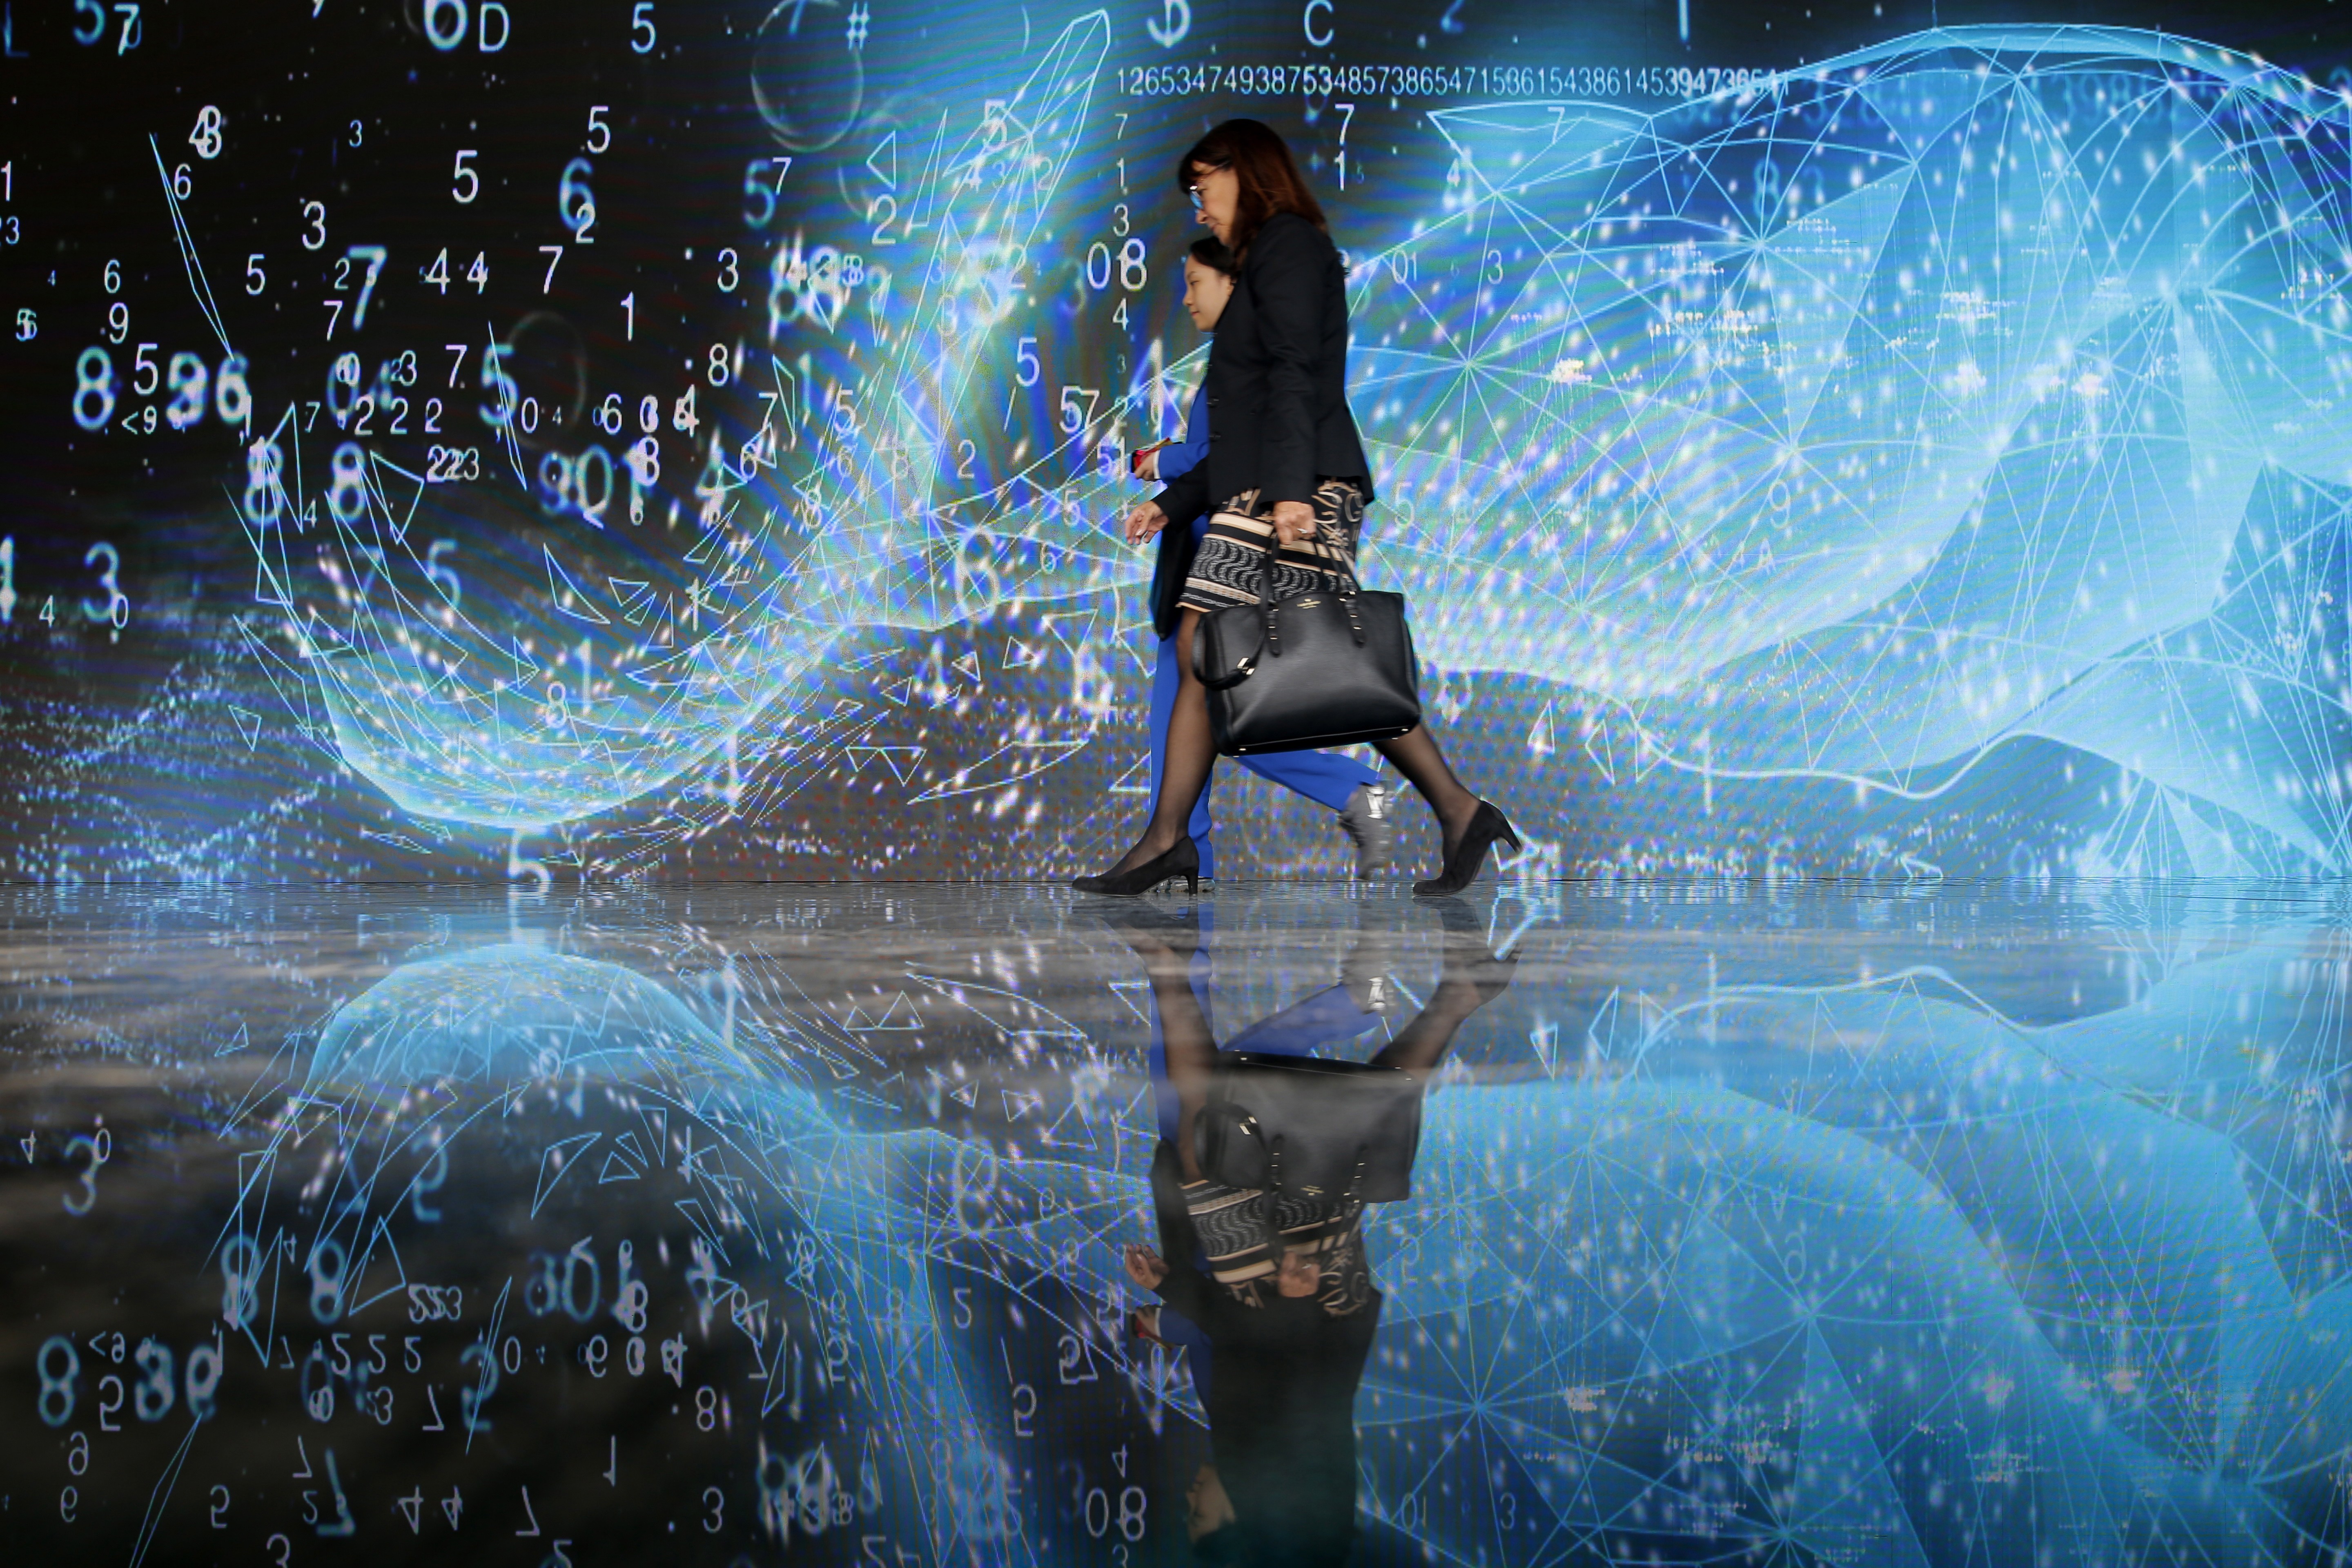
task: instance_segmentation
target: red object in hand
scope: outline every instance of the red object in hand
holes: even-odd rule
[[[1177,444],[1174,438],[1170,438],[1129,451],[1129,460],[1131,476],[1140,477],[1144,457]]]

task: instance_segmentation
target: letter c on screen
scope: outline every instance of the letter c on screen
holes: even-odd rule
[[[1307,42],[1314,47],[1327,47],[1332,43],[1335,33],[1328,26],[1319,37],[1316,31],[1312,16],[1318,7],[1328,14],[1334,13],[1334,0],[1308,0],[1304,9],[1303,25]]]

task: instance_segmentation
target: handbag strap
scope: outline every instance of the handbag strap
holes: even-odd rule
[[[1263,610],[1265,632],[1262,646],[1272,657],[1279,657],[1278,611],[1280,603],[1275,593],[1275,568],[1282,541],[1278,528],[1269,532],[1262,557],[1259,584],[1259,607]],[[1339,579],[1345,585],[1335,591],[1348,615],[1354,643],[1361,648],[1368,639],[1359,615],[1357,601],[1361,590],[1351,562],[1340,559],[1335,568],[1326,565],[1322,574]],[[1250,673],[1244,669],[1235,681]]]
[[[1278,529],[1269,531],[1262,555],[1258,591],[1265,628],[1264,646],[1272,657],[1280,657],[1277,615],[1279,603],[1275,595],[1275,570],[1279,552],[1280,536]]]
[[[1203,656],[1209,636],[1211,616],[1204,615],[1197,625],[1190,657],[1195,677],[1207,690],[1223,690],[1237,685],[1255,672],[1258,654],[1265,647],[1263,622],[1261,626],[1261,640],[1258,647],[1237,661],[1230,672],[1213,676],[1203,664]]]
[[[1282,1234],[1282,1228],[1275,1221],[1273,1200],[1282,1190],[1282,1135],[1276,1135],[1265,1142],[1265,1228],[1271,1234]],[[1364,1165],[1371,1157],[1371,1142],[1360,1142],[1355,1148],[1355,1170],[1348,1177],[1348,1186],[1339,1195],[1339,1204],[1351,1204],[1364,1182]]]

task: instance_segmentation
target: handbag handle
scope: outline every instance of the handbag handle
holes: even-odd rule
[[[1206,689],[1222,690],[1237,685],[1255,672],[1258,655],[1265,647],[1263,624],[1260,645],[1247,656],[1238,661],[1230,674],[1213,677],[1207,671],[1203,662],[1204,646],[1208,632],[1208,617],[1204,616],[1196,626],[1191,658],[1195,677]]]
[[[1235,663],[1232,673],[1212,677],[1203,661],[1206,616],[1196,629],[1191,658],[1195,677],[1207,690],[1222,690],[1234,687],[1255,672],[1260,653],[1279,658],[1278,600],[1276,595],[1275,571],[1279,553],[1280,531],[1269,531],[1261,556],[1255,607],[1261,612],[1261,638],[1257,647]],[[1368,640],[1358,612],[1357,600],[1361,589],[1351,562],[1342,559],[1323,573],[1344,584],[1336,592],[1348,613],[1354,642],[1360,648]]]
[[[1359,1142],[1354,1151],[1354,1162],[1349,1184],[1339,1195],[1342,1202],[1353,1203],[1362,1182],[1370,1145],[1367,1141]],[[1268,1190],[1278,1192],[1283,1189],[1282,1164],[1286,1138],[1277,1134],[1268,1141],[1269,1167]]]
[[[1268,534],[1261,563],[1258,605],[1264,613],[1265,634],[1262,645],[1273,657],[1280,657],[1277,617],[1279,603],[1274,593],[1274,574],[1280,546],[1280,534],[1277,529]],[[1324,575],[1339,578],[1345,585],[1337,594],[1347,611],[1355,645],[1360,647],[1366,645],[1366,636],[1358,613],[1357,598],[1361,590],[1351,563],[1341,559],[1336,570],[1325,569]]]
[[[1250,654],[1236,661],[1231,673],[1213,678],[1206,668],[1202,658],[1207,629],[1207,616],[1197,625],[1191,658],[1195,677],[1207,690],[1223,690],[1237,685],[1255,672],[1259,654],[1266,651],[1276,634],[1273,592],[1273,563],[1279,536],[1270,534],[1261,559],[1257,607],[1261,612],[1261,637],[1258,645]],[[1278,645],[1271,650],[1278,657]]]

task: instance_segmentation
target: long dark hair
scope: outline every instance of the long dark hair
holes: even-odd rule
[[[1230,247],[1236,257],[1244,257],[1256,232],[1268,219],[1280,213],[1297,214],[1328,235],[1328,223],[1280,136],[1265,123],[1250,119],[1231,119],[1214,127],[1186,153],[1176,166],[1178,188],[1189,192],[1194,182],[1193,168],[1229,169],[1236,175],[1239,190]]]
[[[1188,247],[1188,256],[1204,268],[1230,278],[1238,279],[1240,265],[1232,250],[1212,233],[1196,237]]]

